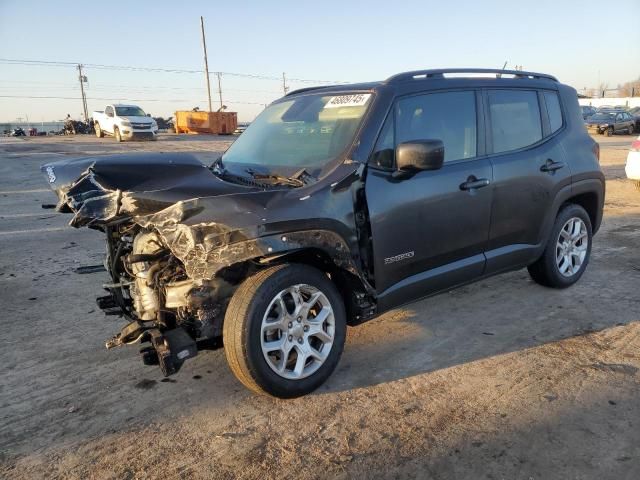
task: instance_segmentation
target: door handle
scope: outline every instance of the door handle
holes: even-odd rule
[[[545,164],[540,167],[540,171],[545,172],[552,173],[566,166],[564,162],[554,162],[553,160],[549,159],[548,159]]]
[[[459,189],[467,191],[482,188],[488,186],[490,183],[489,179],[485,178],[478,179],[472,175],[467,180],[467,181],[460,184]]]

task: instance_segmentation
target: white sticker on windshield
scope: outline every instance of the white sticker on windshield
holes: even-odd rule
[[[335,108],[344,107],[361,106],[365,105],[371,96],[371,94],[351,94],[349,95],[340,95],[332,97],[326,104],[324,108]]]

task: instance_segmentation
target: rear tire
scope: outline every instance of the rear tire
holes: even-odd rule
[[[116,128],[114,125],[114,137],[117,143],[118,142],[122,142],[122,138],[119,130],[117,126]]]
[[[341,356],[346,336],[346,316],[342,298],[333,282],[324,273],[307,265],[293,264],[284,264],[262,270],[245,280],[233,295],[226,312],[223,327],[223,338],[226,357],[231,370],[240,382],[253,391],[281,398],[292,398],[308,394],[324,383],[334,370]]]
[[[105,137],[104,136],[104,132],[102,131],[100,126],[99,123],[95,123],[95,131],[96,137],[101,138]]]
[[[635,188],[639,191],[640,191],[640,180],[635,180],[634,183],[635,184]]]
[[[613,135],[614,133],[614,128],[611,126],[609,126],[606,131],[606,136],[609,137]]]
[[[542,285],[553,288],[566,288],[577,282],[583,274],[589,262],[592,243],[592,225],[588,214],[582,207],[576,204],[565,204],[558,213],[542,256],[534,263],[527,268],[533,280]]]

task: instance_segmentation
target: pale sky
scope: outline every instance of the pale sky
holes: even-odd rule
[[[203,70],[199,17],[204,15],[209,56],[209,71],[221,71],[223,102],[230,111],[238,111],[240,121],[250,120],[269,103],[282,95],[282,71],[290,78],[312,82],[288,81],[291,89],[311,85],[317,80],[347,82],[381,80],[397,72],[423,68],[452,67],[476,67],[499,68],[507,61],[507,68],[520,64],[527,70],[550,73],[577,89],[597,87],[599,81],[613,86],[640,77],[640,0],[620,0],[609,8],[600,2],[539,0],[535,2],[497,1],[381,1],[355,2],[326,0],[322,2],[286,1],[269,2],[153,1],[119,2],[116,9],[103,2],[0,0],[0,59],[84,63],[89,110],[101,110],[105,104],[120,101],[137,104],[155,116],[170,116],[177,109],[207,108],[204,74],[185,70]],[[77,71],[73,65],[21,65],[0,60],[0,122],[14,121],[19,117],[35,122],[63,119],[68,113],[79,119],[82,111]],[[211,77],[214,109],[219,106],[216,76]],[[175,72],[133,70],[129,67],[182,70]],[[234,76],[229,73],[257,75],[268,79]]]

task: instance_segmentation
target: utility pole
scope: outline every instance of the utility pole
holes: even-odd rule
[[[83,85],[87,78],[83,75],[82,70],[82,65],[78,63],[77,69],[78,67],[80,85],[81,87],[81,92],[83,104],[83,108],[85,120],[87,123],[89,118],[88,116],[88,112],[85,92],[84,91],[84,85]]]
[[[204,21],[201,15],[201,25],[202,41],[204,54],[204,58],[206,81],[207,85],[208,105],[208,111],[211,112],[212,110],[211,96],[210,85],[209,73],[207,53],[204,26]]]
[[[218,86],[218,90],[220,106],[220,110],[222,110],[223,106],[222,94],[221,87],[221,72],[216,72],[217,76]]]
[[[282,73],[283,85],[283,89],[284,95],[288,95],[287,94],[289,90],[289,86],[288,88],[286,84],[286,79],[285,72]]]

